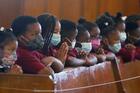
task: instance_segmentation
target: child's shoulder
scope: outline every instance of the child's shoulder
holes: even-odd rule
[[[29,57],[38,56],[42,56],[44,55],[37,51],[30,51],[27,49],[19,47],[17,50],[17,54],[19,58],[19,56],[22,57]]]

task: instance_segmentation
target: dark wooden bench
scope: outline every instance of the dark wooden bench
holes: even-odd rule
[[[114,77],[114,73],[112,68],[112,64],[109,62],[104,62],[106,63],[101,63],[94,66],[88,67],[67,68],[63,71],[63,72],[55,74],[55,77],[53,81],[49,76],[45,75],[14,75],[4,74],[0,74],[0,93],[120,93],[118,89],[118,87],[116,83],[106,84],[108,85],[94,86],[97,84],[107,83],[110,82],[115,82],[113,81],[117,79]],[[140,75],[140,62],[133,62],[131,63],[126,64],[122,65],[119,65],[119,68],[121,79],[124,79]],[[126,93],[139,93],[140,89],[140,79],[136,79],[134,80],[129,81],[125,82],[122,82],[122,86]]]

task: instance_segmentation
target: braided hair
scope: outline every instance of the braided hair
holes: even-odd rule
[[[43,50],[46,50],[44,51],[46,55],[47,52],[48,53],[50,47],[52,36],[53,35],[56,24],[56,23],[58,20],[56,17],[48,13],[44,14],[43,14],[37,17],[38,20],[41,25],[42,29],[42,35],[45,41],[45,44]]]

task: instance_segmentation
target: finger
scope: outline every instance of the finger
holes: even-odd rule
[[[65,38],[64,41],[65,42],[70,46],[72,45],[72,42],[67,38]]]
[[[65,56],[68,52],[68,48],[66,46],[64,50],[64,54]]]

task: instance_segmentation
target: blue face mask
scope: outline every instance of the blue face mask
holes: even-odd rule
[[[119,42],[117,43],[112,46],[109,45],[109,48],[112,52],[117,53],[118,53],[121,48],[121,43]]]
[[[90,42],[86,43],[81,43],[82,46],[81,49],[82,50],[88,53],[90,53],[90,52],[92,49],[92,43]]]
[[[52,37],[51,42],[54,46],[58,45],[61,41],[61,35],[57,34],[54,33]]]
[[[26,47],[30,50],[38,50],[43,48],[44,44],[44,40],[42,36],[43,35],[38,35],[34,40],[30,41],[26,44]]]
[[[121,42],[124,42],[127,38],[127,36],[125,32],[120,32],[120,38]]]

